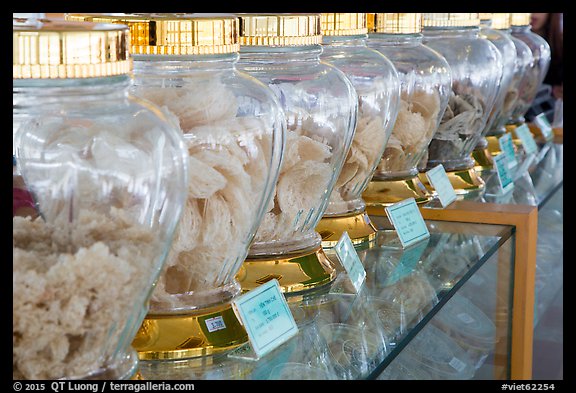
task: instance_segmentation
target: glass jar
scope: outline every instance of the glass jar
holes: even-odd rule
[[[284,118],[280,105],[268,87],[249,75],[236,69],[238,57],[238,20],[234,15],[200,14],[111,14],[107,15],[80,15],[85,19],[113,21],[130,26],[134,61],[134,94],[151,101],[160,106],[177,125],[187,145],[190,179],[185,208],[164,268],[151,298],[150,312],[134,342],[142,359],[195,357],[227,350],[247,341],[247,335],[232,310],[231,303],[241,292],[241,287],[236,277],[271,197],[278,174],[284,141]]]
[[[511,118],[508,123],[509,129],[513,131],[514,128],[525,123],[524,115],[528,110],[532,104],[545,77],[549,67],[551,59],[551,52],[550,47],[544,38],[531,31],[530,22],[530,13],[512,13],[510,20],[512,36],[525,43],[531,49],[533,63],[525,72],[524,76],[520,84],[518,101],[512,112]]]
[[[426,158],[427,148],[435,133],[448,104],[448,99],[451,89],[451,72],[447,61],[436,51],[423,44],[421,13],[377,13],[369,15],[369,27],[368,46],[385,55],[395,66],[399,76],[401,87],[401,94],[398,115],[384,153],[371,182],[363,196],[367,203],[369,212],[373,209],[392,204],[413,197],[418,204],[429,201],[431,197],[418,177],[418,163]]]
[[[354,138],[335,186],[330,196],[328,206],[316,229],[322,235],[324,247],[332,247],[337,243],[343,232],[347,232],[355,246],[362,247],[369,245],[376,235],[376,229],[370,221],[362,195],[379,163],[391,134],[398,110],[400,91],[400,85],[395,67],[387,58],[380,53],[367,47],[367,21],[365,13],[323,13],[321,17],[323,51],[320,59],[335,66],[345,73],[354,86],[358,97],[358,115]]]
[[[502,59],[499,51],[493,43],[481,37],[478,13],[423,13],[423,43],[442,54],[449,63],[452,73],[452,91],[449,98],[449,102],[438,129],[428,147],[428,160],[422,171],[424,172],[440,164],[444,167],[457,195],[479,194],[483,191],[485,185],[474,169],[474,161],[470,155],[479,141],[495,101],[502,74]],[[420,178],[425,179],[422,172]]]
[[[502,109],[498,117],[494,122],[487,134],[488,148],[492,156],[499,154],[501,151],[499,144],[498,139],[508,131],[506,127],[512,117],[512,112],[518,104],[520,97],[520,91],[524,89],[525,79],[527,72],[533,65],[533,59],[531,50],[525,43],[511,34],[511,26],[507,29],[502,29],[503,32],[507,32],[515,47],[515,61],[512,81],[505,96]],[[505,26],[505,21],[500,19],[499,22]],[[503,15],[494,13],[494,16]],[[508,18],[508,26],[510,23],[510,18]],[[521,144],[519,140],[514,143]]]
[[[492,14],[484,13],[480,15],[480,36],[487,39],[495,45],[500,52],[502,60],[502,76],[497,90],[495,102],[489,115],[485,127],[481,133],[481,137],[472,153],[472,155],[477,165],[476,168],[479,172],[483,173],[493,172],[493,167],[494,163],[491,155],[488,149],[488,135],[497,135],[500,131],[506,121],[502,116],[515,100],[514,96],[511,89],[516,61],[516,48],[510,34],[510,13],[496,13]]]
[[[34,197],[39,218],[13,217],[13,376],[17,379],[120,379],[133,377],[139,359],[130,344],[148,310],[149,297],[161,270],[184,204],[188,173],[184,140],[171,121],[155,106],[130,94],[132,63],[128,30],[126,26],[41,19],[34,26],[13,26],[13,123],[17,130],[15,136],[15,154],[24,183]]]
[[[353,139],[356,122],[358,98],[352,84],[342,71],[320,59],[323,48],[321,44],[320,14],[240,14],[240,53],[239,68],[255,77],[271,88],[280,101],[285,114],[287,130],[286,146],[281,169],[273,200],[269,204],[241,272],[241,285],[248,290],[272,278],[277,278],[281,288],[286,294],[311,290],[332,282],[335,277],[335,268],[322,250],[321,236],[315,229],[327,208],[330,195],[339,176]]]

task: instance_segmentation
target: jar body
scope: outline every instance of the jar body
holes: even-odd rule
[[[533,60],[530,48],[525,43],[514,36],[510,35],[512,41],[515,49],[515,59],[512,80],[505,95],[501,111],[487,135],[490,136],[498,136],[503,135],[506,131],[505,126],[511,121],[513,112],[520,104],[520,100],[526,100],[521,97],[527,94],[536,94],[530,92],[532,84],[527,77],[529,70],[533,65]],[[528,111],[529,105],[526,107]]]
[[[514,124],[524,123],[524,115],[528,110],[532,104],[540,86],[545,77],[549,67],[551,59],[551,54],[549,45],[546,40],[537,34],[530,31],[530,26],[513,26],[511,30],[511,34],[518,39],[526,44],[531,50],[533,62],[532,66],[527,69],[523,78],[519,92],[519,98],[516,107],[512,110],[511,123]]]
[[[319,248],[322,239],[315,228],[325,211],[331,194],[353,140],[357,111],[358,99],[353,86],[342,71],[320,60],[322,49],[319,44],[302,47],[267,47],[247,46],[241,47],[238,67],[268,85],[278,98],[285,114],[287,135],[284,155],[274,197],[267,209],[249,253],[249,257],[277,256],[310,251]]]
[[[36,219],[13,217],[13,363],[15,377],[31,379],[127,378],[134,374],[138,359],[130,343],[147,312],[150,293],[161,269],[182,209],[188,173],[183,139],[167,118],[154,106],[128,94],[130,79],[127,75],[83,80],[13,80],[14,123],[19,124],[15,137],[15,150],[18,166],[26,186],[34,197],[39,215]]]
[[[344,72],[353,85],[358,96],[358,113],[354,138],[337,181],[333,190],[324,216],[335,216],[364,211],[365,205],[362,194],[368,185],[380,161],[391,134],[393,125],[396,120],[400,93],[400,85],[395,67],[388,59],[378,52],[367,47],[364,38],[324,37],[322,59]]]
[[[133,93],[158,105],[171,117],[184,136],[188,157],[190,178],[185,207],[163,270],[151,298],[150,315],[188,313],[228,303],[242,291],[235,276],[242,265],[266,207],[269,203],[278,174],[284,139],[283,115],[278,102],[266,86],[235,68],[238,54],[191,56],[177,60],[156,56],[151,57],[135,56]]]
[[[427,148],[437,130],[440,121],[448,103],[448,99],[451,89],[451,72],[449,64],[439,53],[423,44],[421,34],[405,35],[400,36],[388,34],[369,34],[368,46],[377,50],[391,60],[398,73],[401,86],[401,96],[398,114],[391,136],[374,176],[377,180],[397,180],[413,178],[418,174],[418,162],[426,161]]]
[[[452,90],[446,110],[443,116],[438,129],[429,145],[426,169],[431,169],[439,164],[443,165],[446,171],[466,170],[475,167],[471,154],[480,139],[496,97],[497,89],[502,73],[502,62],[500,53],[493,43],[480,37],[478,27],[471,28],[439,29],[424,30],[424,43],[443,55],[448,62],[452,73]]]
[[[511,105],[514,101],[514,96],[511,92],[516,63],[516,48],[508,30],[502,30],[492,29],[488,27],[481,27],[480,35],[494,44],[500,52],[502,60],[502,76],[497,90],[495,102],[482,132],[483,137],[489,135],[497,135],[502,128],[506,119],[502,119]],[[487,142],[485,138],[482,138],[476,148],[483,148],[487,147]]]

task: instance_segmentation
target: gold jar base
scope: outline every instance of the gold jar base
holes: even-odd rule
[[[472,151],[472,158],[474,159],[475,163],[474,169],[478,172],[484,172],[492,170],[494,165],[493,156],[488,147]],[[488,137],[485,138],[488,139]]]
[[[193,358],[211,355],[231,350],[248,341],[248,336],[233,310],[230,303],[197,312],[193,315],[185,315],[155,316],[149,315],[145,318],[132,342],[132,346],[136,349],[140,360],[172,360]]]
[[[446,171],[447,176],[454,189],[456,195],[461,195],[476,194],[482,192],[485,188],[485,182],[478,174],[474,167],[466,169],[450,171]],[[431,193],[435,192],[433,187],[428,180],[425,173],[420,173],[419,176],[424,185],[428,188]]]
[[[343,232],[347,232],[354,246],[360,248],[366,246],[376,238],[377,230],[371,221],[367,213],[363,211],[344,216],[323,217],[316,227],[316,231],[322,236],[322,248],[331,248],[335,246],[342,236]]]
[[[279,283],[280,289],[285,295],[316,289],[330,283],[335,279],[337,272],[333,262],[329,259],[320,244],[318,248],[304,253],[280,256],[276,258],[246,258],[236,277],[240,284],[243,292],[249,291],[273,279],[277,279]]]
[[[366,212],[369,214],[376,214],[381,215],[383,208],[402,201],[409,198],[414,198],[417,204],[421,204],[429,202],[434,196],[425,188],[417,174],[414,178],[399,180],[372,180],[362,195],[362,197],[366,203]]]
[[[493,157],[501,153],[502,151],[500,147],[499,141],[499,137],[497,136],[487,136],[486,138],[488,142],[488,146],[487,148],[492,157]]]

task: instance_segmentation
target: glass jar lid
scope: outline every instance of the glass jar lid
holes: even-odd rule
[[[506,29],[510,28],[510,13],[479,13],[479,18],[481,22],[489,22],[491,28],[499,30]]]
[[[530,23],[530,13],[511,13],[510,16],[510,25],[513,26],[528,26]]]
[[[502,29],[506,29],[510,28],[511,24],[510,23],[510,19],[511,13],[496,13],[492,14],[492,23],[491,27],[498,30]]]
[[[239,48],[238,33],[238,20],[234,15],[226,14],[145,13],[139,14],[134,13],[130,14],[66,14],[66,20],[77,20],[95,22],[120,23],[129,26],[131,41],[131,52],[136,55],[201,55],[222,54],[238,52]]]
[[[324,36],[339,36],[362,35],[367,34],[368,30],[367,25],[366,13],[321,13],[321,34]]]
[[[487,21],[492,20],[494,14],[492,13],[478,13],[480,21]]]
[[[478,13],[422,13],[423,19],[422,23],[424,27],[466,27],[479,26],[480,22],[479,15]]]
[[[129,50],[129,31],[127,26],[114,24],[84,23],[47,19],[37,19],[35,23],[13,24],[13,79],[60,79],[101,77],[128,74],[132,71],[132,61]]]
[[[240,46],[298,46],[317,45],[321,44],[322,40],[320,21],[320,14],[286,13],[284,14],[237,14],[239,19],[240,41]]]
[[[370,13],[368,16],[368,29],[370,33],[401,34],[409,34],[420,33],[422,30],[422,13]]]

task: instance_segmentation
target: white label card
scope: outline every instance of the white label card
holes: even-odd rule
[[[436,191],[439,199],[441,203],[444,208],[457,199],[456,193],[450,181],[442,164],[440,164],[426,172],[426,175],[430,183]]]
[[[540,130],[545,140],[548,141],[552,140],[554,135],[553,136],[553,131],[551,126],[545,114],[546,113],[542,113],[535,117],[533,121]]]
[[[514,186],[513,180],[508,168],[508,161],[506,156],[503,152],[493,157],[494,165],[496,170],[499,183],[502,193],[508,193]]]
[[[522,124],[522,125],[517,127],[515,130],[516,133],[521,140],[522,144],[527,155],[534,154],[538,151],[538,147],[535,141],[531,132],[526,124]]]
[[[366,272],[355,248],[347,232],[345,230],[334,248],[337,258],[345,269],[357,293],[365,280],[366,276]]]
[[[429,238],[430,234],[423,218],[419,210],[414,198],[409,198],[389,206],[385,207],[386,214],[393,225],[399,237],[403,248],[420,241]]]
[[[508,169],[514,169],[518,165],[518,161],[517,161],[513,142],[512,137],[510,133],[506,133],[500,137],[498,141],[501,151],[505,154],[508,161]]]
[[[239,317],[247,332],[252,349],[258,358],[264,355],[285,342],[298,333],[298,328],[284,296],[281,292],[277,279],[273,279],[240,296],[232,302],[233,309]]]

